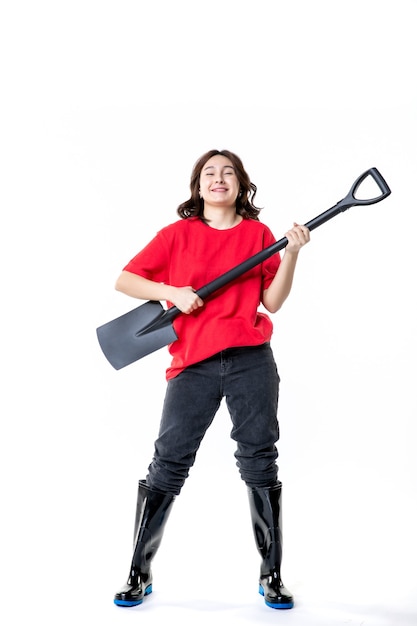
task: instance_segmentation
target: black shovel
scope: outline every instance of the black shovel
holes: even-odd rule
[[[171,323],[181,312],[177,307],[173,306],[166,310],[159,301],[148,301],[125,314],[97,328],[97,335],[102,351],[112,366],[118,370],[163,347],[177,340],[178,337]],[[311,231],[350,207],[358,205],[370,205],[378,202],[389,196],[391,192],[385,180],[376,168],[371,168],[363,173],[354,183],[345,198],[340,201],[333,207],[324,212],[305,224]],[[230,282],[284,248],[288,243],[288,239],[284,237],[212,281],[195,292],[204,300],[210,295]],[[355,195],[363,181],[369,176],[375,180],[381,192],[379,196],[367,199],[358,199]]]

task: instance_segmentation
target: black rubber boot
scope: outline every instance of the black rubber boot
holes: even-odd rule
[[[151,562],[161,542],[166,522],[171,510],[175,496],[152,490],[148,488],[145,481],[139,481],[134,538],[134,550],[129,577],[126,584],[115,594],[114,603],[119,606],[129,607],[141,604],[145,596],[152,592],[152,583]]]
[[[264,488],[248,488],[251,515],[253,528],[257,547],[262,559],[259,583],[259,592],[264,598],[266,604],[270,607],[276,609],[293,609],[294,603],[292,595],[284,586],[281,579],[282,546],[281,501],[281,485],[279,481],[275,486]]]

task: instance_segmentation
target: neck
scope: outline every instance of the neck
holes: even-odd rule
[[[240,215],[236,213],[235,207],[229,208],[228,209],[217,207],[208,207],[204,206],[204,217],[207,221],[210,227],[220,230],[225,230],[233,227],[240,223],[242,219]]]

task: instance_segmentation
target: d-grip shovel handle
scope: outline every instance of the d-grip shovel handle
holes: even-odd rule
[[[378,168],[371,168],[359,176],[353,184],[348,194],[334,206],[305,224],[309,229],[310,231],[326,222],[340,212],[342,212],[353,206],[375,204],[390,195],[391,191],[385,180],[377,169]],[[354,196],[363,182],[368,176],[371,176],[377,184],[381,191],[381,195],[368,199],[359,199]]]
[[[340,213],[353,206],[360,205],[370,205],[378,202],[390,195],[391,191],[386,182],[376,167],[370,169],[361,174],[353,184],[348,194],[334,206],[306,223],[305,226],[311,231],[318,227]],[[287,246],[288,242],[288,238],[284,237],[283,238],[243,262],[202,287],[195,291],[197,295],[204,300],[210,295],[230,282],[264,261]],[[381,191],[381,195],[368,199],[359,199],[354,196],[362,183],[368,176],[372,177]],[[181,312],[175,305],[166,310],[155,324],[155,328],[164,325],[178,316]],[[138,331],[137,336],[149,330],[149,328]],[[150,327],[154,328],[153,323]]]

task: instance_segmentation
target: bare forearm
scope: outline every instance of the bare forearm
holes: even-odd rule
[[[115,285],[115,289],[127,295],[138,299],[149,300],[157,300],[162,301],[171,300],[173,288],[171,286],[149,280],[141,276],[127,271],[123,271],[118,278]]]
[[[280,264],[276,275],[268,288],[263,294],[262,303],[269,312],[274,313],[280,309],[290,293],[292,287],[295,269],[300,249],[310,241],[310,233],[308,229],[305,225],[300,225],[294,222],[294,226],[286,234],[288,241],[283,258]]]
[[[188,314],[200,307],[204,304],[202,299],[197,295],[191,286],[178,287],[152,281],[133,273],[123,270],[116,282],[115,289],[129,296],[143,300],[168,301],[173,304],[183,312]]]
[[[267,290],[264,290],[262,302],[265,307],[269,312],[274,313],[280,309],[290,293],[292,288],[295,269],[298,257],[298,252],[292,253],[286,251],[281,262],[277,273]]]

